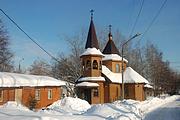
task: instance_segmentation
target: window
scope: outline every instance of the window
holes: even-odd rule
[[[52,89],[48,89],[48,99],[52,99]]]
[[[35,98],[36,100],[40,100],[40,89],[36,89],[35,92]]]
[[[87,60],[86,64],[86,68],[89,69],[91,68],[91,64],[90,60]]]
[[[84,71],[85,66],[85,62],[83,60],[82,65],[82,70]]]
[[[102,70],[102,62],[100,60],[99,65],[99,70]]]
[[[98,65],[97,60],[94,60],[93,63],[93,69],[98,69]]]
[[[119,73],[120,72],[120,68],[119,64],[116,64],[116,73]]]
[[[4,101],[3,100],[3,90],[0,90],[0,102]]]
[[[99,96],[98,89],[94,89],[93,91],[93,95],[94,97],[98,97]]]

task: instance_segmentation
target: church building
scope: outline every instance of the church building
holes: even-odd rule
[[[113,37],[110,29],[107,43],[103,51],[101,52],[99,48],[98,41],[93,20],[93,16],[91,13],[91,19],[88,34],[84,53],[81,54],[80,59],[81,57],[82,69],[82,75],[76,82],[76,86],[77,94],[79,98],[87,100],[90,104],[106,103],[115,101],[122,98],[121,97],[122,93],[121,89],[122,85],[122,63],[123,61],[124,75],[124,83],[125,99],[132,99],[142,101],[145,99],[144,90],[144,85],[149,83],[148,82],[148,81],[130,67],[126,67],[128,62],[125,58],[122,62],[122,58],[114,42],[113,41]]]

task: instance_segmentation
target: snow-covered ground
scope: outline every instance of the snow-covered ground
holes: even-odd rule
[[[0,118],[4,120],[12,120],[16,119],[21,120],[80,120],[78,119],[86,120],[90,120],[94,119],[99,120],[142,120],[149,113],[155,109],[167,103],[180,99],[180,96],[170,96],[172,97],[160,98],[151,98],[145,101],[141,102],[132,100],[116,101],[112,103],[103,104],[91,105],[87,102],[78,98],[75,98],[67,97],[54,103],[45,110],[39,110],[35,112],[29,110],[25,107],[16,103],[17,102],[9,102],[1,106],[0,107]]]
[[[180,99],[177,99],[177,100],[166,104],[160,107],[149,113],[145,116],[144,120],[180,120]]]

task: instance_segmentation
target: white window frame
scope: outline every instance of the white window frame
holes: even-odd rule
[[[40,100],[41,94],[41,93],[40,89],[35,89],[35,98],[36,100]]]
[[[53,98],[53,94],[52,89],[48,89],[48,99],[52,99]]]

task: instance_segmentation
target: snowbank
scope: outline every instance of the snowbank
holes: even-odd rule
[[[155,109],[169,102],[175,101],[175,100],[180,98],[180,96],[179,95],[175,95],[173,96],[172,96],[164,98],[156,98],[158,97],[151,98],[148,100],[140,102],[139,106],[142,113],[143,114],[148,114],[146,113],[150,112]]]
[[[134,104],[136,104],[136,101],[130,100],[126,100],[128,101],[117,101],[113,103],[102,104],[94,105],[85,113],[83,114],[86,115],[99,116],[103,118],[116,120],[131,120],[129,119],[134,120],[140,120],[141,118],[141,116],[138,110]]]
[[[30,111],[28,108],[22,105],[17,103],[18,102],[12,101],[8,101],[8,102],[1,106],[0,107],[6,109],[17,109],[25,111]]]
[[[0,117],[1,119],[10,120],[18,119],[25,120],[40,120],[38,119],[45,120],[59,120],[57,119],[64,120],[94,120],[141,120],[143,119],[145,115],[158,107],[165,104],[165,103],[172,102],[177,99],[180,99],[180,95],[178,96],[174,96],[163,98],[152,98],[148,100],[141,102],[133,100],[127,100],[121,101],[119,100],[112,103],[103,104],[99,104],[90,106],[88,102],[85,101],[78,98],[75,98],[67,97],[63,99],[56,102],[47,108],[51,109],[49,110],[34,112],[29,112],[24,110],[29,110],[20,105],[15,102],[9,102],[0,107]]]
[[[91,107],[89,103],[87,101],[79,99],[80,98],[78,98],[67,97],[63,99],[55,102],[47,108],[51,109],[49,110],[53,110],[64,114],[80,114],[84,112]]]
[[[127,100],[121,101],[119,100],[112,103],[102,104],[94,105],[83,114],[84,115],[98,116],[103,118],[117,120],[142,120],[142,119],[146,114],[159,107],[169,102],[171,102],[175,100],[180,98],[180,96],[170,96],[172,97],[162,98],[156,98],[158,97],[152,98],[150,99],[142,102],[133,100]]]

